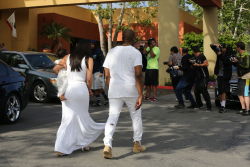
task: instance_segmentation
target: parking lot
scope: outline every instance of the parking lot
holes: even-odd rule
[[[232,110],[224,114],[219,114],[216,110],[210,113],[200,110],[176,110],[172,107],[175,105],[175,98],[173,93],[167,92],[168,95],[161,96],[159,102],[155,103],[148,102],[144,104],[143,109],[144,135],[143,143],[147,148],[146,153],[136,154],[131,153],[132,141],[132,134],[131,123],[128,112],[124,111],[121,115],[119,123],[114,138],[114,144],[113,153],[114,159],[110,160],[106,160],[102,158],[102,150],[103,146],[102,141],[103,135],[92,145],[92,151],[86,152],[76,151],[72,155],[62,158],[56,158],[53,153],[53,148],[57,129],[60,124],[61,114],[61,109],[60,102],[56,101],[46,104],[30,103],[23,113],[21,119],[16,124],[10,125],[0,124],[0,167],[50,167],[54,166],[67,167],[125,167],[129,166],[134,167],[140,166],[149,167],[228,167],[249,167],[250,163],[250,117],[244,117],[236,114]],[[108,110],[104,107],[98,108],[94,107],[90,109],[92,117],[98,122],[105,122],[108,115]]]

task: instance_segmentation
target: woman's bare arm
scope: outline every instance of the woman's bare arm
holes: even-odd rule
[[[94,59],[90,58],[89,57],[88,62],[87,74],[86,81],[87,85],[89,90],[91,90],[93,77],[93,60]]]

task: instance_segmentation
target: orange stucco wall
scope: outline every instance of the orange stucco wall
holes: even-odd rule
[[[146,26],[138,24],[133,24],[131,25],[132,29],[136,32],[138,38],[142,40],[148,40],[150,38],[156,38],[154,39],[158,40],[158,24],[156,21],[154,24],[153,22],[151,26]],[[200,33],[202,33],[202,30],[182,21],[180,21],[179,24],[179,40],[181,44],[184,34],[191,32]],[[122,41],[122,33],[119,33],[118,37],[118,41]],[[113,32],[115,31],[114,29]]]
[[[56,7],[52,7],[36,8],[30,8],[29,11],[29,17],[30,27],[29,25],[30,32],[34,32],[31,34],[30,35],[30,41],[29,48],[35,49],[40,49],[36,47],[39,45],[38,44],[39,37],[38,28],[38,15],[41,14],[54,13],[65,16],[75,19],[84,21],[92,23],[96,23],[96,20],[92,12],[87,9],[82,8],[77,6],[60,6]]]
[[[40,50],[46,44],[50,44],[53,42],[45,37],[40,35],[44,26],[54,21],[55,22],[60,24],[70,29],[70,36],[80,38],[92,40],[98,40],[99,38],[99,33],[97,24],[85,21],[84,21],[69,17],[53,13],[49,13],[45,14],[39,14],[38,17],[38,37],[39,35],[38,42],[38,49]],[[69,52],[70,48],[70,43],[63,40],[62,39],[63,48],[66,48]]]
[[[8,26],[5,21],[9,17],[13,11],[7,10],[0,10],[0,42],[4,42],[8,50],[13,50],[24,51],[30,49],[40,50],[43,45],[47,43],[50,44],[51,42],[40,35],[41,29],[44,25],[52,21],[53,20],[57,22],[62,24],[71,29],[71,35],[74,37],[95,40],[99,40],[99,35],[98,28],[96,20],[92,11],[82,8],[75,6],[65,6],[61,7],[54,7],[22,9],[15,9],[16,14],[17,38],[11,37],[11,32]],[[179,38],[180,42],[184,34],[191,31],[198,32],[202,32],[202,22],[195,25],[196,17],[192,16],[186,12],[180,10]],[[158,39],[158,18],[154,18],[152,26],[145,26],[137,23],[133,21],[130,24],[137,34],[139,39],[144,40],[153,37]],[[126,14],[130,10],[135,13],[141,14],[140,9],[136,10],[132,9],[127,9]],[[129,22],[129,16],[125,14],[124,20],[125,24]],[[69,49],[69,43],[63,40],[63,44],[65,48]],[[116,19],[113,20],[116,21],[119,14],[119,9],[114,14]],[[118,36],[118,41],[121,41],[122,37],[120,32]],[[144,15],[143,17],[148,17]]]

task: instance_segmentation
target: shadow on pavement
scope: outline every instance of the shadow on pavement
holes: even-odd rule
[[[176,110],[172,107],[175,103],[174,95],[161,97],[159,103],[145,103],[143,113],[144,130],[143,143],[147,148],[145,154],[135,154],[129,151],[119,153],[114,155],[114,160],[128,159],[128,157],[136,159],[149,160],[154,157],[149,154],[172,154],[180,150],[188,149],[199,150],[204,150],[217,153],[227,151],[239,146],[243,147],[250,146],[250,117],[242,117],[233,113],[220,114],[216,112],[207,113],[201,110]],[[15,157],[21,153],[23,157],[26,154],[30,154],[28,147],[32,147],[36,146],[37,151],[33,158],[38,159],[55,159],[52,155],[53,147],[55,139],[56,131],[59,126],[61,117],[61,108],[60,104],[52,104],[46,105],[31,103],[27,111],[23,113],[23,118],[17,124],[9,125],[0,125],[0,143],[3,145],[14,142],[19,142],[23,144],[23,147],[18,147],[14,152],[7,147],[1,148],[1,152],[4,152],[4,156],[10,159]],[[132,146],[132,141],[133,134],[131,125],[132,125],[128,112],[122,112],[114,137],[113,146],[114,154],[121,146],[130,149]],[[100,109],[100,112],[96,112],[92,113],[93,118],[98,122],[105,122],[108,115],[107,109]],[[99,146],[93,148],[91,152],[99,152],[103,149],[102,142],[102,136],[96,142]],[[74,158],[83,154],[77,151],[68,157]],[[7,164],[8,162],[3,156],[1,161]],[[248,160],[250,160],[250,151],[248,151]],[[43,150],[39,152],[39,148]]]

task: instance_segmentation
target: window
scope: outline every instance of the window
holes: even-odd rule
[[[38,68],[43,69],[50,69],[54,67],[54,62],[53,62],[49,59],[47,55],[43,54],[25,54],[25,56],[28,61],[33,68],[40,69]]]
[[[21,55],[17,54],[7,53],[3,53],[0,55],[0,59],[4,61],[6,63],[12,67],[18,67],[18,64],[26,64],[25,60],[24,59]]]

